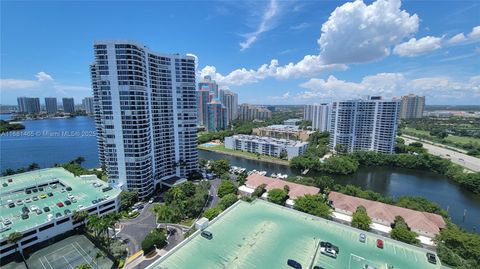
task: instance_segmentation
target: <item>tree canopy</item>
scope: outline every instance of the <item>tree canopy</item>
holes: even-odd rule
[[[370,225],[372,224],[372,220],[371,219],[368,215],[366,210],[363,206],[359,206],[353,214],[352,217],[351,226],[362,230],[369,231],[370,229]]]
[[[294,209],[310,214],[324,218],[330,219],[332,214],[331,208],[326,204],[326,200],[323,198],[321,194],[311,195],[308,194],[302,197],[296,197],[294,205]]]
[[[220,184],[217,192],[219,197],[221,198],[228,194],[236,194],[237,192],[237,187],[232,181],[228,180],[223,180]]]
[[[396,216],[394,222],[392,230],[390,231],[390,235],[393,239],[404,242],[410,244],[419,244],[420,241],[417,239],[417,235],[415,232],[411,231],[407,224],[401,216]]]
[[[285,205],[285,201],[287,200],[288,196],[287,192],[283,189],[270,189],[272,190],[268,191],[268,201],[272,202],[273,203],[281,205]]]

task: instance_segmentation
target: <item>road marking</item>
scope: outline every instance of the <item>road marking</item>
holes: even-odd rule
[[[143,250],[139,250],[141,251],[138,251],[129,257],[127,258],[126,263],[127,264],[138,257],[142,254],[143,254]]]

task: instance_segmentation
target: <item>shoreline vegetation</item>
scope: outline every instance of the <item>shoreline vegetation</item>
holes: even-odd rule
[[[13,131],[21,130],[25,129],[25,126],[23,124],[19,123],[12,123],[8,121],[2,120],[0,120],[0,133],[3,133]]]
[[[290,162],[286,160],[284,160],[274,157],[247,152],[228,149],[223,145],[213,146],[208,147],[200,145],[196,147],[200,150],[216,152],[227,155],[245,158],[246,159],[255,160],[257,161],[273,163],[281,165],[290,166]]]

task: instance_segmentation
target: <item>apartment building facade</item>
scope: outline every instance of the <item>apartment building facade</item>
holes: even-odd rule
[[[399,100],[384,100],[379,97],[370,97],[367,99],[351,100],[335,102],[332,103],[331,111],[330,134],[330,148],[333,150],[340,150],[350,152],[364,150],[385,153],[394,153],[397,129],[399,118],[400,104]]]
[[[157,53],[138,43],[130,41],[99,41],[94,44],[95,61],[91,66],[92,85],[94,96],[94,105],[100,162],[106,167],[109,178],[109,183],[119,187],[138,191],[141,198],[148,196],[167,179],[184,178],[191,172],[198,169],[197,132],[197,97],[195,83],[195,57],[186,55]]]
[[[422,118],[423,116],[425,105],[425,96],[419,96],[412,94],[410,94],[406,96],[402,96],[401,101],[400,118],[403,119],[415,119]]]

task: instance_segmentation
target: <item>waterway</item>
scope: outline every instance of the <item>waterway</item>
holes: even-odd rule
[[[26,166],[35,161],[42,167],[50,167],[57,163],[64,163],[79,156],[85,157],[86,161],[84,165],[89,168],[98,167],[98,156],[94,132],[95,128],[93,119],[89,117],[76,117],[65,119],[32,120],[22,122],[26,127],[24,131],[5,134],[0,134],[0,170],[3,171],[8,168],[14,169]],[[341,184],[351,184],[378,192],[384,195],[396,197],[404,195],[422,196],[437,203],[444,208],[448,210],[453,221],[471,232],[475,228],[478,233],[480,229],[480,198],[461,188],[454,182],[443,176],[426,171],[386,167],[378,167],[370,168],[362,167],[355,174],[344,176],[333,176],[334,180]],[[232,165],[246,168],[250,170],[267,171],[269,175],[273,172],[291,175],[300,175],[299,171],[283,165],[262,162],[206,151],[199,151],[199,157],[207,159],[228,159]],[[8,119],[9,115],[0,115],[0,119]],[[466,218],[462,217],[466,209]],[[319,176],[317,173],[309,176]]]

